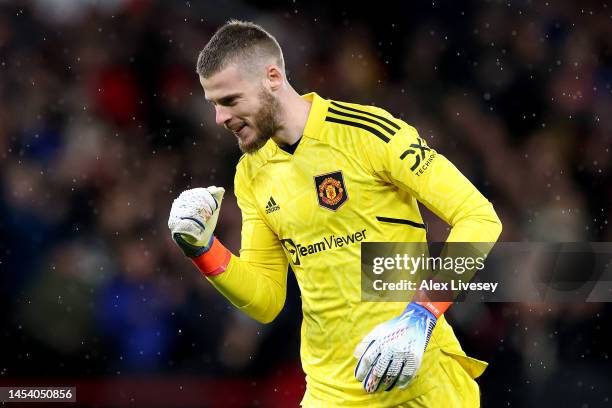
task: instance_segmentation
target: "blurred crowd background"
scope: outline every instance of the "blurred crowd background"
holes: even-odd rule
[[[170,240],[166,222],[172,200],[185,188],[215,184],[228,189],[216,234],[234,253],[240,249],[240,213],[232,193],[234,168],[240,155],[234,136],[214,126],[214,113],[205,102],[195,71],[196,55],[218,26],[230,18],[255,20],[276,36],[283,48],[290,81],[300,93],[315,91],[327,98],[381,106],[415,126],[430,145],[449,158],[492,201],[504,225],[503,241],[612,241],[608,215],[612,209],[612,4],[604,1],[430,1],[381,4],[350,2],[261,1],[35,0],[0,0],[0,384],[77,382],[95,395],[102,381],[124,389],[89,399],[98,406],[155,406],[293,406],[305,390],[299,360],[300,297],[292,277],[285,309],[276,322],[263,326],[242,315],[206,283]],[[609,304],[464,304],[453,307],[448,315],[467,352],[492,364],[480,380],[484,407],[562,406],[591,407],[612,405],[612,309]],[[430,240],[444,240],[449,228],[426,212]],[[163,390],[168,399],[142,402],[157,390]]]

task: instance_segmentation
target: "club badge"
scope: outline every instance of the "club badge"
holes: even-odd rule
[[[348,198],[348,195],[341,170],[320,175],[314,177],[318,202],[320,206],[330,210],[335,211],[346,202]]]

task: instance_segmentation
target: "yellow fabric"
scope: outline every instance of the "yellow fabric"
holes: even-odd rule
[[[385,407],[418,408],[446,407],[453,408],[471,408],[480,406],[480,393],[478,385],[473,378],[459,362],[457,358],[470,358],[445,352],[440,349],[428,349],[427,366],[422,367],[419,376],[427,376],[429,380],[420,382],[417,388],[413,382],[408,389],[377,393],[369,395],[369,399],[358,404],[348,404],[344,402],[332,402],[321,399],[307,391],[301,405],[305,408],[333,408],[356,407],[372,407],[381,408]],[[409,390],[413,391],[409,398],[399,398],[391,393],[399,393],[403,397],[408,395]]]
[[[416,399],[441,386],[438,382],[445,380],[439,367],[453,353],[454,368],[447,368],[454,375],[457,363],[470,379],[483,373],[486,363],[466,357],[443,315],[436,325],[417,378],[406,389],[368,395],[354,377],[355,359],[352,354],[356,344],[377,324],[397,316],[407,303],[365,303],[360,301],[360,243],[365,241],[404,242],[422,242],[426,240],[426,230],[417,226],[423,223],[417,204],[417,199],[452,226],[448,240],[459,242],[495,242],[501,231],[501,224],[490,203],[446,158],[427,147],[414,128],[376,107],[330,102],[312,93],[303,97],[313,103],[303,136],[293,155],[283,151],[271,139],[258,153],[243,156],[237,167],[235,182],[235,193],[243,216],[241,257],[233,256],[225,273],[209,279],[232,303],[257,320],[268,323],[279,313],[285,300],[287,267],[290,262],[301,290],[303,317],[301,336],[301,358],[307,381],[307,391],[303,402],[305,406],[317,406],[317,401],[325,401],[324,406],[393,406]],[[317,188],[323,175],[342,171],[343,185],[323,191],[328,201],[321,201]],[[409,220],[413,225],[383,222],[376,217]],[[326,203],[344,197],[337,208],[325,208]]]

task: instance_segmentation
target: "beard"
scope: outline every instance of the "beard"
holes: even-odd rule
[[[250,140],[245,140],[238,138],[239,147],[242,152],[248,154],[253,154],[264,146],[270,138],[271,138],[281,129],[280,118],[281,109],[279,103],[273,94],[262,88],[259,98],[260,109],[256,113],[253,118],[253,122],[251,126],[256,135]]]

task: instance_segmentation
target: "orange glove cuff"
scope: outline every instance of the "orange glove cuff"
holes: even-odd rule
[[[220,242],[215,236],[212,245],[208,251],[196,258],[192,258],[193,262],[204,275],[209,277],[219,275],[225,271],[231,258],[231,252],[225,247]]]
[[[423,302],[414,302],[426,308],[435,315],[436,318],[439,318],[450,306],[453,302],[432,302],[427,301]]]

